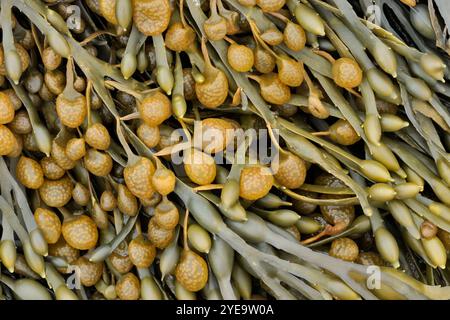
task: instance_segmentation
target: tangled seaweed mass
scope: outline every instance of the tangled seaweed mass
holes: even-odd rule
[[[0,262],[0,299],[80,299],[84,300],[233,299],[450,299],[450,270],[447,257],[450,250],[450,152],[450,5],[449,1],[322,0],[1,0],[0,97]]]

